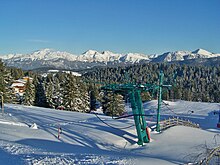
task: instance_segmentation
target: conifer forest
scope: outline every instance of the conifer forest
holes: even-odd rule
[[[125,103],[129,101],[125,95],[116,94],[100,90],[100,88],[103,84],[138,83],[144,84],[142,83],[158,84],[158,76],[160,71],[164,71],[164,84],[168,84],[172,85],[172,88],[163,91],[163,100],[176,100],[178,99],[190,101],[205,102],[220,102],[220,67],[191,66],[185,65],[160,63],[150,63],[126,66],[110,67],[95,68],[78,77],[71,74],[59,72],[57,73],[48,73],[47,76],[31,71],[24,71],[20,69],[6,67],[1,61],[0,64],[0,92],[2,92],[4,96],[4,101],[7,103],[13,103],[60,109],[71,111],[86,112],[90,112],[91,110],[95,110],[100,106],[102,106],[103,112],[108,115],[118,116],[124,113],[124,109]],[[23,76],[29,76],[33,78],[33,82],[27,81],[25,88],[25,92],[22,98],[19,98],[15,96],[11,85],[13,81],[22,77]],[[142,101],[144,101],[156,99],[157,95],[156,91],[142,93]],[[114,109],[117,105],[117,111]]]

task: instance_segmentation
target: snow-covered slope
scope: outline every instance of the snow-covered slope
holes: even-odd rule
[[[161,133],[151,132],[151,142],[142,146],[137,146],[137,135],[134,127],[123,129],[115,129],[110,127],[102,122],[93,114],[87,114],[72,112],[49,109],[37,107],[31,107],[20,105],[6,105],[4,115],[0,117],[0,126],[0,137],[1,141],[0,146],[0,154],[1,164],[7,165],[22,164],[69,164],[135,164],[139,165],[144,164],[164,165],[177,164],[183,164],[200,160],[205,156],[206,150],[205,146],[211,148],[215,147],[220,144],[220,139],[217,135],[220,131],[216,128],[217,116],[213,116],[213,111],[219,109],[219,104],[211,103],[197,103],[182,101],[176,102],[167,102],[168,109],[165,107],[162,108],[162,118],[172,116],[174,112],[198,122],[203,129],[199,129],[181,126],[172,127]],[[105,122],[114,127],[122,128],[134,124],[133,118],[128,118],[117,120],[111,118],[100,114],[99,117]],[[144,104],[146,113],[155,114],[156,108],[156,101],[152,101]],[[154,122],[154,117],[150,117],[146,119],[151,126]],[[62,128],[62,132],[59,139],[57,138],[58,134],[58,128]],[[188,113],[193,110],[195,113]],[[33,129],[33,124],[37,129]],[[10,123],[18,123],[16,124],[8,124]],[[172,109],[172,113],[169,109]]]
[[[155,55],[146,55],[138,53],[133,53],[121,54],[115,53],[108,51],[99,52],[95,50],[89,50],[84,53],[80,55],[75,55],[65,52],[56,51],[49,49],[42,49],[44,50],[39,50],[29,54],[10,54],[2,57],[3,61],[9,66],[13,66],[27,70],[27,69],[46,68],[51,67],[49,68],[62,69],[75,69],[90,68],[94,66],[100,66],[120,64],[131,64],[143,62],[164,62],[183,61],[191,59],[206,59],[216,57],[220,57],[220,54],[214,54],[202,49],[198,49],[192,52],[188,51],[182,51],[168,52],[161,55],[153,54]]]

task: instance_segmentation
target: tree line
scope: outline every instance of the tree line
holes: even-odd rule
[[[51,73],[44,76],[37,73],[34,73],[30,71],[22,71],[21,69],[5,67],[3,63],[0,60],[0,92],[2,92],[4,96],[4,103],[14,103],[27,105],[31,105],[50,108],[58,109],[62,109],[71,111],[86,112],[90,112],[90,104],[89,89],[86,84],[82,81],[81,77],[76,77],[71,74],[63,73],[62,72],[53,74]],[[33,78],[33,80],[28,79],[25,85],[25,91],[23,96],[16,97],[12,87],[11,86],[13,81],[23,77],[24,76],[28,76]]]
[[[172,84],[172,90],[163,90],[163,99],[168,100],[173,100],[178,99],[190,101],[216,102],[220,102],[220,67],[191,66],[174,64],[158,63],[149,63],[147,64],[143,64],[120,67],[116,67],[97,69],[91,72],[85,73],[84,77],[90,81],[108,83],[108,84],[115,83],[142,83],[157,84],[158,80],[159,72],[162,71],[164,72],[164,84]],[[145,93],[142,98],[145,100],[157,98],[155,93]]]
[[[115,67],[97,68],[92,71],[86,73],[81,77],[77,77],[71,74],[64,73],[60,72],[56,73],[50,73],[45,76],[29,71],[22,71],[21,69],[5,67],[3,63],[0,60],[0,90],[4,95],[5,102],[10,103],[18,103],[28,105],[32,105],[57,109],[62,109],[71,111],[86,112],[90,112],[91,110],[95,110],[102,105],[103,112],[108,115],[119,116],[125,113],[124,106],[125,108],[125,102],[129,102],[129,101],[126,95],[104,91],[100,91],[100,87],[105,84],[136,83],[140,84],[144,83],[153,84],[158,84],[158,76],[160,71],[164,71],[164,84],[172,84],[172,89],[163,91],[163,100],[173,100],[178,99],[192,101],[215,102],[220,102],[220,67],[191,66],[174,64],[156,64],[154,63]],[[13,89],[11,87],[12,81],[22,77],[23,76],[29,76],[33,78],[31,82],[28,80],[25,87],[25,91],[23,97],[21,97],[19,101],[13,93]],[[148,92],[143,92],[141,95],[143,101],[151,100],[157,98],[157,91],[150,91]]]

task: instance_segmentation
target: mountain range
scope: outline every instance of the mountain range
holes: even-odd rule
[[[208,61],[213,61],[218,65],[220,61],[220,54],[211,53],[203,49],[198,49],[194,51],[183,51],[167,52],[160,55],[156,54],[151,55],[147,55],[138,53],[131,53],[123,54],[115,53],[108,51],[99,52],[95,50],[89,50],[84,53],[80,55],[76,55],[66,52],[57,51],[50,49],[44,49],[33,52],[29,54],[9,54],[4,56],[0,56],[5,64],[9,66],[25,69],[23,70],[31,70],[41,68],[71,69],[88,69],[96,66],[117,65],[122,65],[139,63],[158,62],[165,62],[186,63],[196,63],[203,64],[203,62],[210,64],[213,63]]]

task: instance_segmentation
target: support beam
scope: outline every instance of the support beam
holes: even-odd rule
[[[136,142],[140,145],[143,145],[143,143],[148,143],[149,141],[146,131],[146,122],[143,116],[137,115],[139,114],[144,115],[140,93],[140,91],[134,91],[134,90],[129,93],[129,98],[131,103],[132,111],[134,115],[134,119],[137,133],[138,138],[138,142]]]
[[[156,131],[159,132],[160,132],[160,115],[162,100],[162,94],[163,80],[164,75],[163,72],[160,72],[159,79],[159,83],[158,87],[159,85],[158,92],[158,103],[157,114],[157,118]]]

